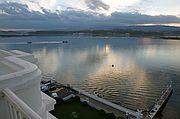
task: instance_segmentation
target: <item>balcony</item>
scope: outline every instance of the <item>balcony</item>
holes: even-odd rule
[[[56,117],[55,117],[48,112],[52,110],[53,110],[56,103],[56,101],[47,95],[42,92],[41,92],[40,88],[41,76],[41,72],[37,66],[35,64],[37,60],[32,54],[25,53],[20,51],[16,51],[16,50],[9,52],[2,50],[0,50],[0,107],[4,108],[0,108],[0,118],[5,119],[56,119]]]

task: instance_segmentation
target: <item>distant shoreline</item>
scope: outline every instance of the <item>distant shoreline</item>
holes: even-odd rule
[[[41,36],[73,36],[78,37],[82,36],[95,37],[144,37],[158,39],[158,38],[163,39],[176,40],[180,40],[180,31],[169,31],[165,32],[159,31],[148,31],[130,30],[84,30],[82,31],[0,31],[0,37],[24,37]]]

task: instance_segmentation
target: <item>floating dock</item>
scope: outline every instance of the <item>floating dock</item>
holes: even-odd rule
[[[165,92],[163,94],[160,98],[149,111],[145,118],[143,119],[153,119],[157,114],[158,113],[161,111],[162,111],[162,110],[169,99],[173,92],[173,90],[172,85],[169,85]]]

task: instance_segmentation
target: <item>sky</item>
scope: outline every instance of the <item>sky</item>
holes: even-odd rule
[[[82,29],[94,28],[98,28],[120,26],[124,26],[138,24],[150,25],[155,24],[162,24],[174,26],[180,26],[180,0],[0,0],[0,28],[32,28],[32,29],[39,26],[39,28],[56,28],[55,26],[65,29],[76,28],[79,24]],[[28,24],[29,25],[25,25],[25,19]],[[18,25],[19,22],[24,23]],[[110,20],[112,23],[108,23]],[[80,25],[82,22],[82,26]],[[48,27],[47,22],[49,25]]]
[[[109,14],[116,11],[125,12],[139,12],[144,14],[153,15],[161,15],[159,14],[166,15],[180,15],[180,0],[0,0],[2,2],[17,2],[27,4],[31,10],[39,10],[40,12],[40,7],[43,7],[47,9],[54,10],[59,10],[64,9],[69,7],[84,10],[89,10],[101,12]]]

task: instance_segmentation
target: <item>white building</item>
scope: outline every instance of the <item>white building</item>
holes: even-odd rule
[[[47,95],[42,92],[41,92],[40,88],[41,76],[41,72],[37,66],[35,64],[37,60],[32,54],[30,54],[15,50],[13,51],[8,52],[3,50],[0,50],[0,119],[56,119],[54,116],[49,113],[49,111],[53,110],[55,105],[56,101]]]

